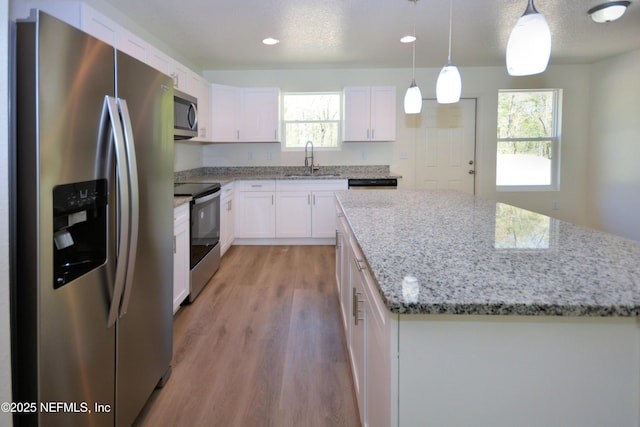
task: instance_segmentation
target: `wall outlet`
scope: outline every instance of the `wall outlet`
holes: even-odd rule
[[[273,152],[269,151],[267,153],[267,160],[271,161],[272,159],[272,153]]]
[[[408,151],[401,151],[400,154],[400,159],[409,159],[409,155]]]
[[[555,199],[552,203],[552,206],[553,210],[560,210],[560,206],[558,201],[556,200]]]
[[[249,151],[248,154],[248,160],[253,160],[253,152]]]
[[[366,160],[366,151],[361,151],[361,160]]]

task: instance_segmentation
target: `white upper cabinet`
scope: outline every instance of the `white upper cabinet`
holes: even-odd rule
[[[215,142],[279,142],[279,105],[280,93],[277,87],[241,88],[216,84],[211,84],[211,130],[209,140]]]
[[[147,63],[154,68],[159,71],[167,75],[170,75],[170,71],[172,67],[172,58],[165,54],[163,52],[150,45],[149,50],[147,57]]]
[[[120,28],[117,35],[117,49],[135,58],[144,63],[148,63],[148,58],[149,44],[129,31],[125,29]]]
[[[396,136],[396,89],[392,86],[382,86],[378,87],[345,87],[344,92],[344,141],[394,141]]]
[[[262,88],[242,88],[240,124],[239,128],[240,134],[240,140],[250,142],[275,142],[279,141],[279,101],[280,95],[279,88],[270,87]]]
[[[174,82],[174,88],[191,95],[195,95],[189,92],[188,88],[189,78],[189,71],[187,67],[183,65],[176,61],[173,61],[171,65],[170,71],[169,75],[173,78]]]
[[[87,33],[115,47],[118,43],[118,32],[120,28],[116,23],[98,12],[89,6],[82,4],[82,18],[81,29]]]
[[[234,142],[239,140],[238,122],[239,108],[239,95],[240,89],[236,87],[217,84],[212,84],[211,89],[210,128],[209,139],[214,142]]]

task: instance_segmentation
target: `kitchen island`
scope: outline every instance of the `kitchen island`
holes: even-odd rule
[[[453,192],[398,191],[353,191],[337,193],[338,234],[337,276],[346,333],[363,425],[527,426],[576,425],[584,426],[637,426],[640,419],[640,336],[637,319],[640,309],[640,244],[511,206]]]

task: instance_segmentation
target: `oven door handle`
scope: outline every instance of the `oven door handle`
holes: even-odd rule
[[[195,205],[202,204],[200,203],[205,203],[217,197],[220,197],[221,191],[222,190],[218,190],[215,192],[202,197],[197,197],[193,199]]]

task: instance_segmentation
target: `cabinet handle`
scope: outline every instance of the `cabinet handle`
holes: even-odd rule
[[[337,213],[337,217],[342,217],[343,215],[343,213],[339,211]]]
[[[354,257],[354,261],[357,268],[359,272],[360,272],[365,269],[366,269],[366,266],[364,266],[361,264],[363,261],[363,260],[355,258]]]
[[[176,237],[174,234],[173,239],[173,253],[175,254],[177,253],[177,249],[176,247],[177,245],[176,241]]]
[[[228,207],[229,211],[232,211],[232,200],[229,200],[228,203],[229,209]]]
[[[237,130],[237,140],[241,139],[239,137],[239,130]]]
[[[179,75],[175,72],[171,74],[172,79],[173,77],[173,81],[174,87],[180,88],[179,81]]]
[[[263,186],[260,184],[252,184],[251,187],[254,188],[260,188]]]
[[[310,197],[311,197],[309,193],[308,196],[308,205],[312,204],[311,203]]]
[[[275,140],[279,139],[277,137],[277,129],[274,129],[274,140]]]
[[[354,288],[356,287],[352,288],[352,316],[355,318],[353,319],[357,318],[357,308],[358,300],[356,288]]]
[[[274,196],[273,193],[271,199],[272,197],[272,205],[274,205]]]
[[[374,140],[375,138],[375,129],[372,129],[371,134],[371,139]]]
[[[316,203],[316,196],[314,192],[313,197],[313,204],[315,207]]]
[[[354,318],[354,325],[358,325],[359,321],[365,320],[364,317],[359,317],[360,310],[359,306],[359,302],[360,303],[366,302],[364,300],[359,298],[362,294],[358,292],[357,292],[355,288],[351,288],[353,289],[354,305],[354,310],[353,314]]]
[[[367,129],[367,136],[366,138],[367,140],[370,139],[370,129]]]

